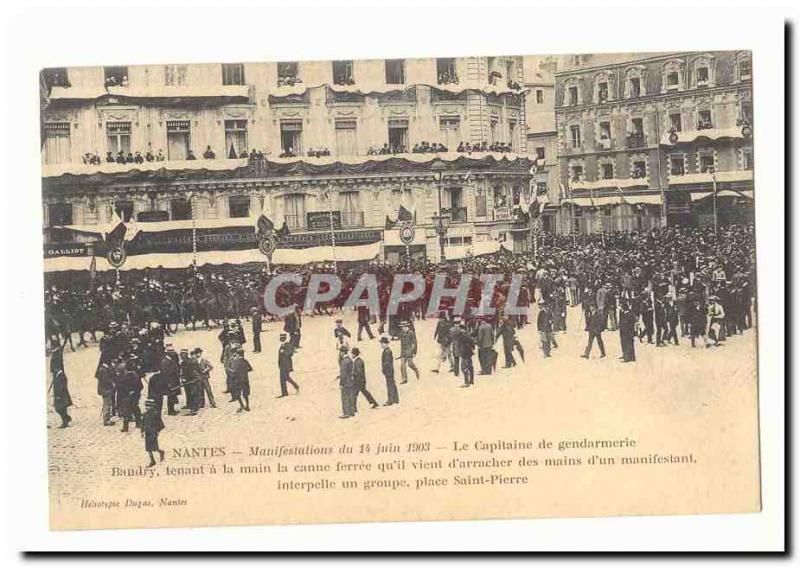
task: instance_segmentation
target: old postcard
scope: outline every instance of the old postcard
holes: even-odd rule
[[[419,59],[247,62],[46,68],[40,75],[50,523],[52,530],[266,524],[756,512],[760,509],[753,105],[751,52],[743,49],[726,51],[453,57]]]

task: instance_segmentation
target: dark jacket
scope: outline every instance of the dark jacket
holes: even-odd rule
[[[287,372],[293,371],[293,365],[292,358],[295,351],[290,342],[285,342],[280,345],[278,355],[278,362],[279,370]]]
[[[383,375],[388,378],[394,378],[394,356],[390,348],[386,348],[382,351],[381,360],[381,366]]]
[[[356,387],[366,387],[366,380],[365,365],[363,360],[360,357],[353,360],[353,377]]]
[[[537,330],[540,332],[552,332],[552,317],[549,311],[544,310],[540,310],[537,317]]]
[[[450,344],[451,340],[450,334],[451,324],[447,319],[439,319],[436,326],[433,338],[441,345],[446,345]]]
[[[606,314],[600,310],[596,310],[592,313],[587,313],[587,318],[585,330],[591,333],[599,334],[605,329],[606,321]]]
[[[348,356],[344,356],[340,362],[340,372],[339,376],[340,382],[340,387],[343,389],[353,389],[355,386],[353,371],[353,360]]]

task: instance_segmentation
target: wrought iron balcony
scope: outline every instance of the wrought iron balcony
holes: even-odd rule
[[[646,144],[644,133],[638,132],[640,133],[634,133],[627,136],[627,148],[643,148]]]

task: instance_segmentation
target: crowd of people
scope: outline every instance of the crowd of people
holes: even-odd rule
[[[457,153],[477,153],[484,152],[505,153],[509,153],[514,151],[511,143],[499,142],[493,142],[489,145],[485,140],[479,143],[471,144],[468,142],[461,142],[457,148]]]
[[[155,152],[149,147],[144,153],[140,151],[117,152],[107,151],[105,157],[101,157],[99,152],[86,152],[81,159],[85,165],[99,165],[103,163],[130,164],[137,164],[167,161],[167,157],[162,149]],[[490,144],[485,141],[473,144],[461,141],[456,149],[458,153],[476,153],[487,152],[506,153],[514,151],[512,144],[503,142],[494,142]],[[391,144],[387,142],[380,146],[369,147],[366,155],[388,155],[408,153],[408,148],[402,144]],[[432,142],[424,141],[415,144],[411,149],[411,153],[445,153],[449,151],[448,147],[439,142]],[[229,159],[247,159],[251,156],[258,160],[263,160],[270,153],[265,151],[254,148],[249,153],[245,148],[238,153],[232,145],[225,156]],[[306,153],[307,157],[327,157],[331,155],[330,149],[324,146],[309,147]],[[301,155],[293,148],[289,147],[282,150],[279,155],[280,158],[292,158]],[[210,160],[218,159],[216,153],[209,144],[202,154],[203,159]],[[197,160],[195,153],[189,148],[185,160]]]
[[[65,428],[69,426],[68,408],[71,402],[63,366],[63,348],[99,342],[98,392],[103,398],[103,422],[108,425],[116,414],[122,421],[124,431],[135,422],[149,438],[148,447],[157,447],[157,434],[145,429],[162,427],[161,409],[166,398],[168,414],[176,414],[177,394],[184,391],[186,415],[196,415],[202,408],[216,405],[207,377],[213,368],[200,349],[175,354],[168,339],[182,324],[185,329],[220,327],[220,360],[226,376],[226,391],[241,413],[250,411],[249,362],[244,358],[245,320],[249,324],[254,353],[260,353],[263,324],[278,318],[263,311],[259,294],[275,274],[301,272],[303,283],[280,286],[278,305],[298,305],[282,322],[277,370],[282,397],[301,390],[292,376],[294,356],[300,351],[304,316],[339,314],[362,274],[369,273],[376,277],[380,310],[376,315],[363,306],[358,308],[356,340],[381,338],[381,371],[386,381],[386,406],[401,402],[395,378],[395,360],[399,360],[400,384],[407,384],[411,372],[418,380],[421,370],[415,360],[418,348],[417,322],[430,314],[429,303],[435,275],[445,273],[450,287],[456,287],[463,273],[474,276],[463,312],[454,311],[454,298],[445,296],[432,312],[437,320],[431,339],[438,345],[434,374],[444,369],[463,378],[463,388],[475,385],[475,377],[496,373],[500,351],[504,369],[516,366],[527,354],[518,332],[528,324],[535,325],[538,346],[544,359],[555,355],[558,335],[567,332],[569,308],[581,309],[580,328],[572,331],[586,333],[587,341],[582,357],[591,358],[596,345],[600,358],[607,356],[604,333],[618,332],[622,363],[635,362],[637,345],[659,348],[685,343],[691,347],[719,347],[731,336],[753,328],[755,305],[755,235],[753,225],[733,225],[721,228],[717,237],[712,229],[664,228],[643,232],[587,235],[540,235],[537,254],[498,253],[439,265],[421,261],[401,266],[379,262],[273,266],[270,272],[260,265],[178,271],[151,270],[124,274],[122,284],[94,280],[91,287],[75,278],[49,281],[45,294],[47,330],[53,349],[51,364],[54,404]],[[361,348],[349,345],[353,335],[338,318],[333,331],[338,366],[343,418],[355,417],[360,394],[375,409],[379,403],[368,389]],[[418,300],[403,304],[396,315],[386,313],[394,276],[411,271],[426,279],[426,290]],[[340,295],[305,312],[302,307],[311,275],[335,271],[343,283]],[[492,273],[505,275],[492,297],[493,315],[477,314],[482,295],[479,276]],[[522,277],[523,286],[516,301],[525,314],[506,312],[511,277]],[[148,403],[144,417],[138,407],[146,379]],[[144,419],[148,411],[159,416]]]

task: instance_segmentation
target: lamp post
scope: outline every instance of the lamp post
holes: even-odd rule
[[[438,214],[433,216],[433,219],[436,223],[436,234],[438,235],[440,256],[440,262],[445,261],[445,238],[447,231],[447,227],[445,223],[445,218],[443,214],[442,206],[443,172],[448,168],[441,160],[437,160],[431,165],[431,169],[435,172],[436,176],[438,195]]]

